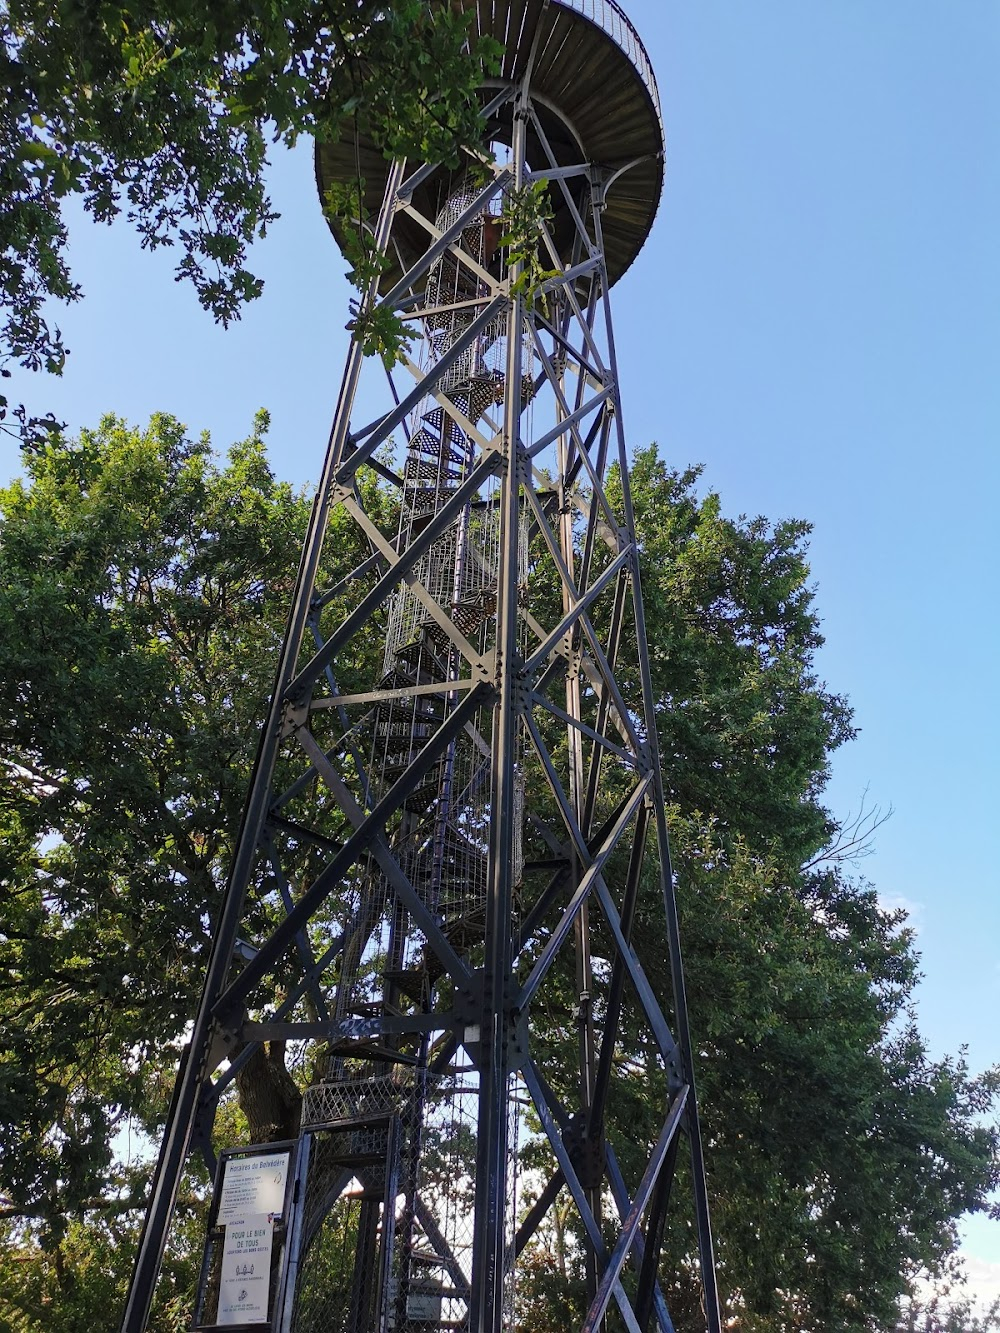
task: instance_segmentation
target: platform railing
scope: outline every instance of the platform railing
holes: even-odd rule
[[[630,59],[637,69],[651,97],[658,119],[662,120],[657,83],[648,55],[635,28],[615,0],[557,0],[560,4],[583,15],[608,34]]]

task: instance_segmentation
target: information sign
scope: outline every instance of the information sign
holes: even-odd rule
[[[271,1258],[273,1235],[273,1213],[256,1213],[226,1224],[223,1246],[221,1280],[217,1320],[217,1325],[242,1325],[267,1324],[270,1289]]]
[[[285,1189],[289,1169],[290,1153],[286,1151],[233,1157],[226,1159],[216,1222],[222,1226],[245,1218],[253,1214],[280,1216],[283,1210]]]

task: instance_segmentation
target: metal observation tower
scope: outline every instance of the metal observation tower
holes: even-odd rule
[[[404,316],[415,332],[414,351],[390,373],[351,346],[202,997],[171,1105],[122,1331],[144,1330],[187,1154],[208,1147],[216,1112],[266,1043],[279,1043],[306,1086],[297,1136],[221,1154],[194,1327],[262,1328],[294,1333],[490,1333],[537,1328],[547,1289],[575,1294],[567,1328],[671,1332],[671,1275],[662,1258],[666,1214],[684,1203],[700,1257],[704,1328],[720,1327],[659,756],[615,350],[609,291],[639,254],[662,192],[663,142],[656,83],[640,39],[614,0],[461,0],[477,28],[504,44],[502,72],[483,87],[485,142],[457,169],[384,159],[362,135],[318,150],[319,190],[362,179],[374,242],[388,262],[366,298]],[[323,545],[333,521],[361,554],[350,576],[325,585]],[[526,248],[503,239],[535,182],[548,183]],[[527,254],[538,254],[534,282],[519,281]]]

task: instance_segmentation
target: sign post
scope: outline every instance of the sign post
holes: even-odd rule
[[[297,1144],[281,1143],[228,1151],[222,1155],[215,1184],[194,1324],[194,1330],[230,1329],[259,1330],[273,1328],[275,1297],[280,1285],[286,1256],[285,1242]]]

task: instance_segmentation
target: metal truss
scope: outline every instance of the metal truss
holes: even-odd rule
[[[305,1122],[334,1142],[303,1233],[301,1260],[350,1179],[361,1181],[355,1244],[372,1262],[355,1264],[351,1299],[372,1328],[449,1327],[489,1333],[517,1326],[521,1264],[544,1240],[555,1206],[573,1200],[587,1275],[589,1307],[581,1329],[673,1330],[660,1276],[661,1241],[682,1140],[689,1155],[707,1329],[720,1329],[681,959],[602,229],[609,170],[556,158],[527,76],[499,90],[488,110],[491,138],[508,146],[500,164],[446,178],[433,216],[413,201],[430,168],[394,164],[372,242],[391,257],[400,218],[420,224],[427,248],[387,293],[372,287],[367,300],[403,314],[423,336],[422,353],[392,369],[384,411],[364,427],[352,424],[365,362],[357,343],[350,352],[200,1005],[175,1091],[124,1321],[124,1333],[143,1329],[185,1161],[195,1146],[207,1151],[215,1109],[262,1041],[285,1040],[313,1062]],[[569,243],[538,218],[535,237],[545,277],[532,288],[498,240],[505,202],[541,178],[572,223]],[[350,575],[324,587],[324,540],[334,516],[349,523],[364,553]],[[624,1084],[659,1108],[652,1134],[631,1124]],[[335,1144],[361,1126],[381,1136],[363,1161]],[[275,1328],[305,1328],[304,1302],[291,1299]],[[430,1283],[434,1314],[413,1303]],[[451,1164],[431,1181],[430,1157]],[[370,469],[383,483],[373,502]]]

